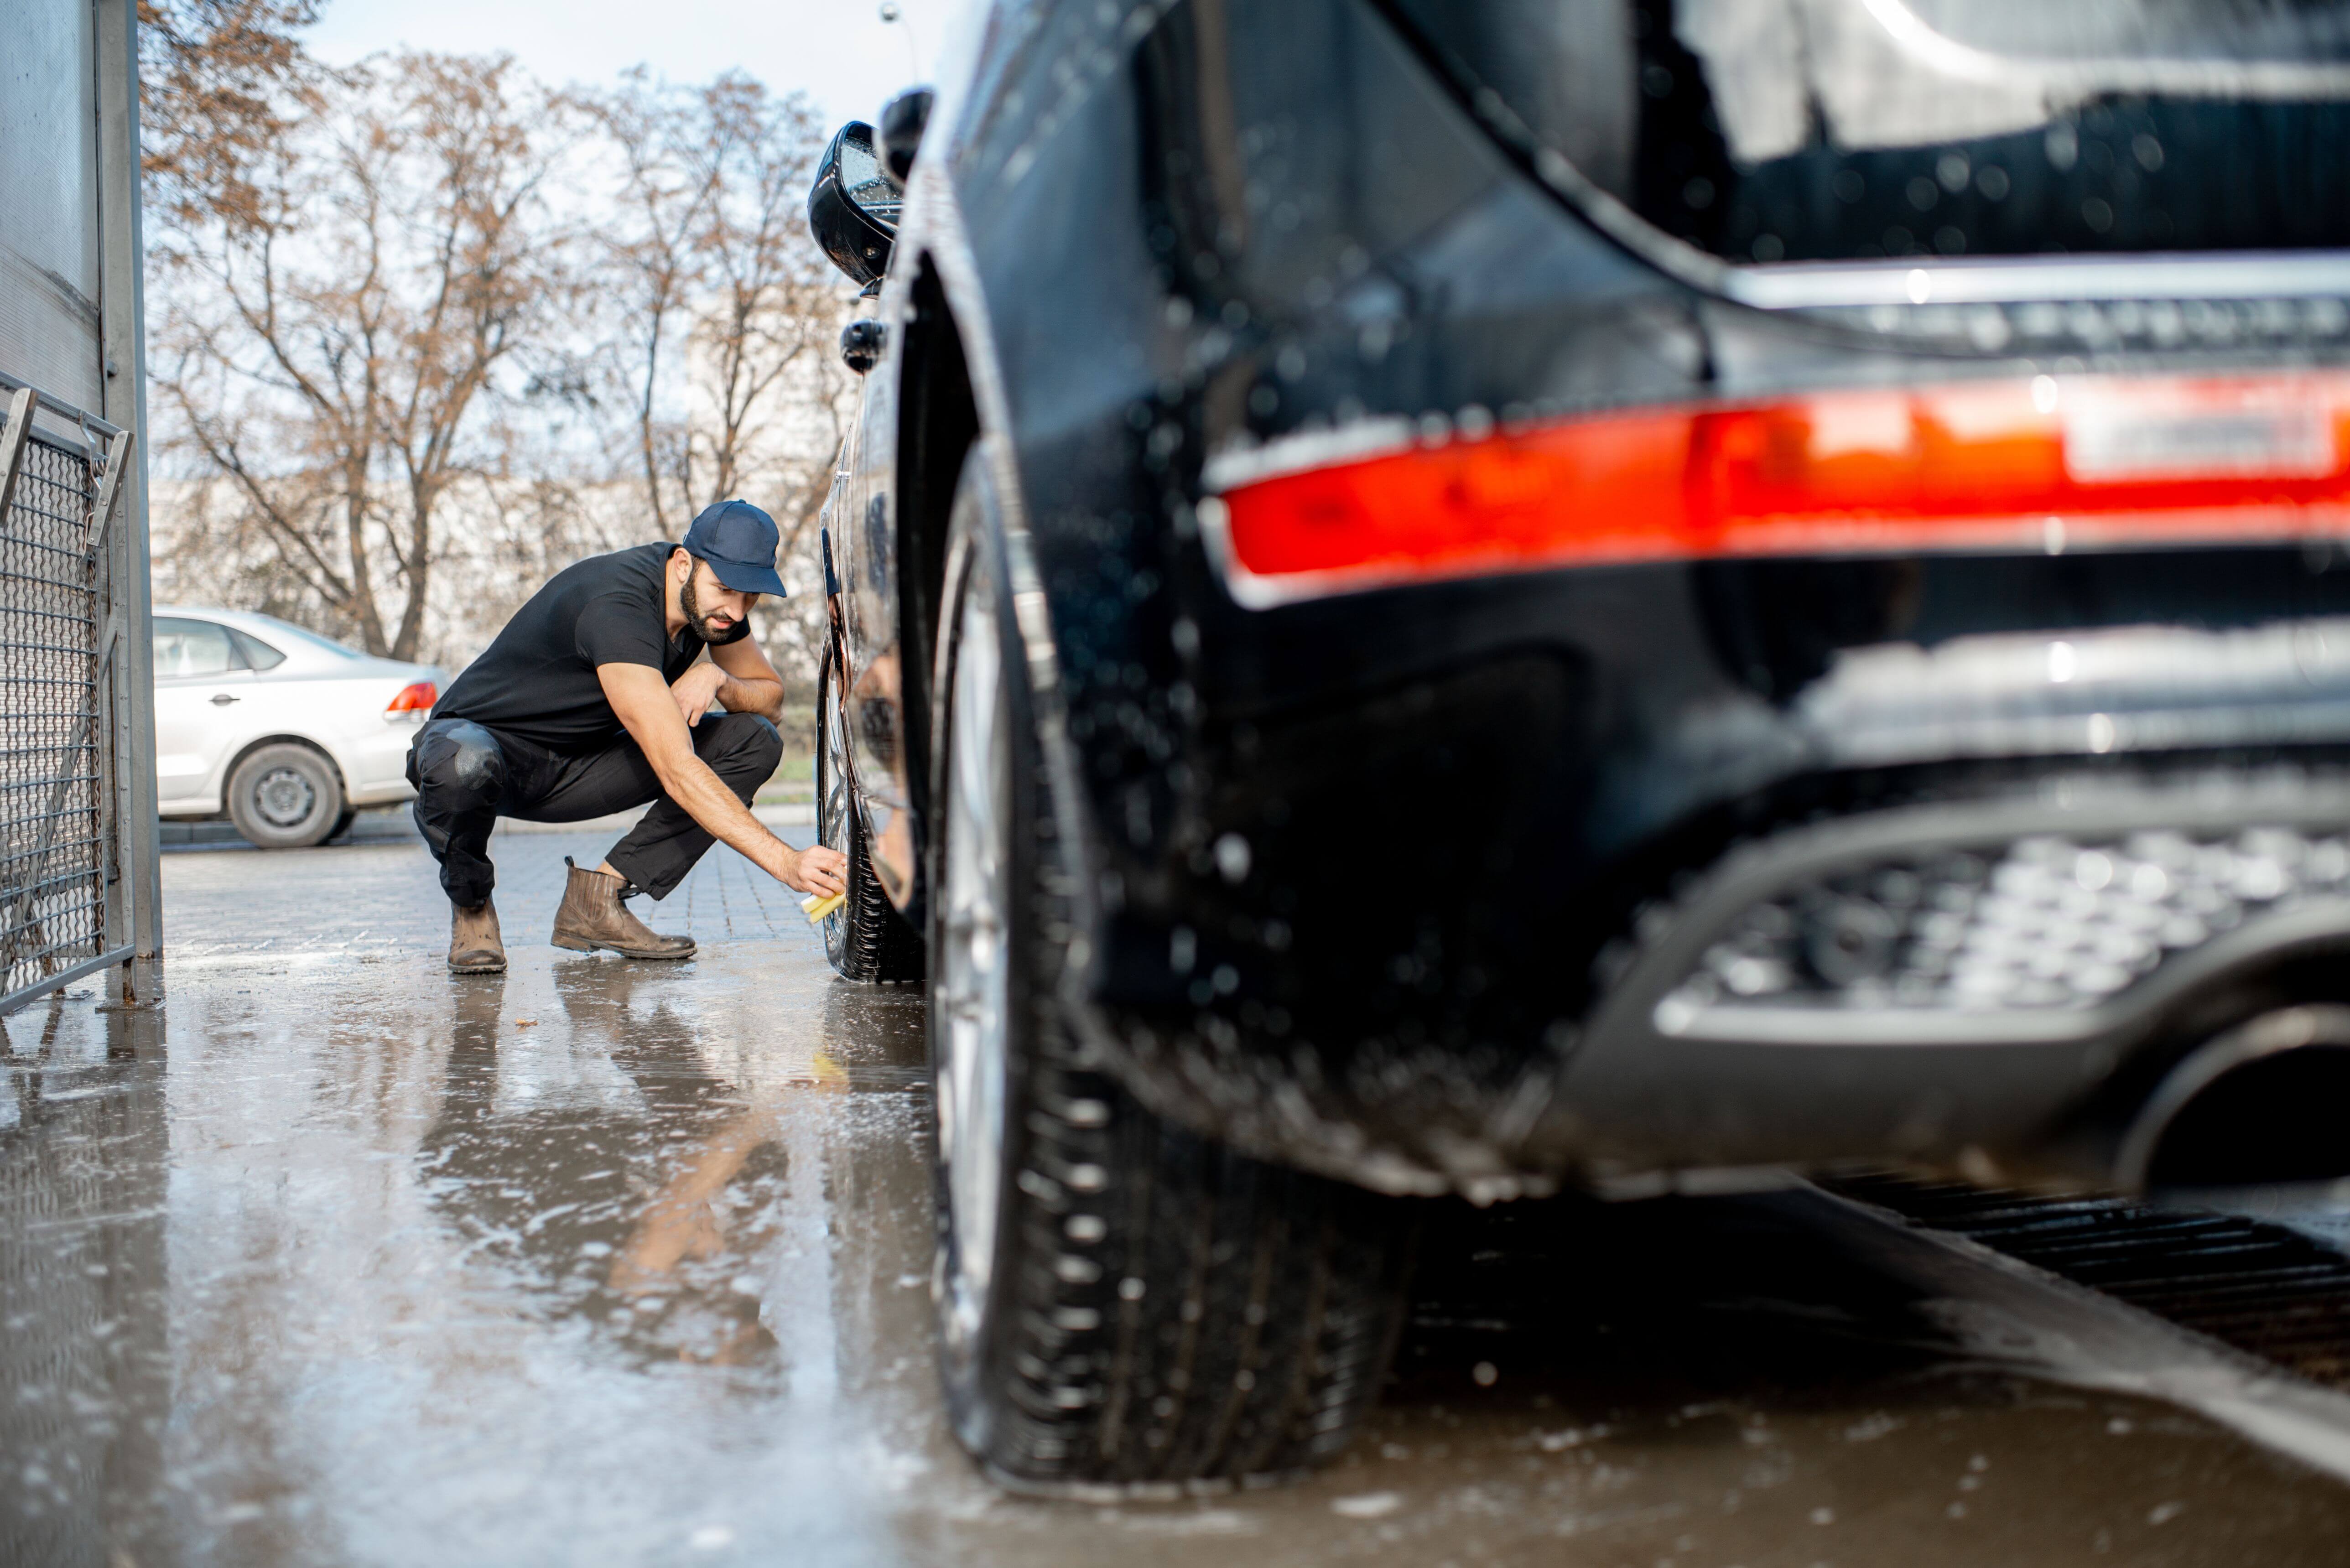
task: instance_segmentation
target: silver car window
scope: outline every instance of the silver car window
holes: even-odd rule
[[[239,652],[248,667],[256,671],[270,670],[285,661],[286,655],[276,648],[240,629],[232,628],[230,633]]]
[[[365,653],[304,628],[272,618],[268,618],[275,632],[281,636],[306,643],[316,649],[347,659],[360,659],[369,657]]]
[[[216,676],[246,668],[226,628],[213,622],[174,618],[158,618],[153,624],[154,673],[159,680]]]

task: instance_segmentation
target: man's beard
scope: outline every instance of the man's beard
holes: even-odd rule
[[[688,621],[690,629],[704,643],[714,645],[732,636],[739,622],[730,621],[723,631],[714,633],[709,629],[704,614],[697,600],[693,579],[690,576],[681,587],[681,607]]]

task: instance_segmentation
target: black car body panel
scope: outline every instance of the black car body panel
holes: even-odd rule
[[[1695,1168],[1895,1158],[2100,1174],[2141,1087],[2216,1026],[2314,984],[2350,938],[2330,885],[2239,908],[2228,947],[2188,981],[2164,963],[2168,1023],[2116,998],[2051,1033],[1913,1006],[1874,1036],[1736,1038],[1660,1027],[1659,1008],[1740,913],[1703,900],[1757,857],[1803,861],[1806,835],[1934,821],[1992,866],[2022,840],[2124,857],[2120,834],[2194,827],[2206,849],[2261,827],[2292,828],[2304,856],[2350,825],[2350,569],[2331,540],[1635,561],[1480,575],[1253,606],[1235,597],[1203,505],[1227,474],[1378,439],[1435,446],[1608,410],[1725,406],[1814,389],[1894,388],[2054,375],[2325,369],[2350,362],[2350,280],[2335,254],[2129,272],[1928,259],[1887,296],[1885,265],[1795,275],[1657,262],[1499,132],[1408,16],[1360,0],[1184,0],[1125,8],[1002,4],[983,14],[931,115],[878,314],[888,334],[826,520],[842,585],[863,808],[889,897],[920,907],[932,637],[946,493],[974,440],[1016,502],[1011,552],[1032,676],[1041,686],[1080,925],[1070,1012],[1147,1104],[1249,1150],[1393,1190],[1510,1191]],[[1778,288],[1802,309],[1744,303]]]

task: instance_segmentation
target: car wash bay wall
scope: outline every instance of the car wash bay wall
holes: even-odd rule
[[[0,524],[0,1010],[12,1010],[70,969],[105,976],[116,1000],[144,1003],[159,999],[161,929],[154,812],[135,0],[9,0],[0,7],[0,406],[27,409],[0,455],[14,483]],[[78,891],[61,903],[50,886],[78,877]]]

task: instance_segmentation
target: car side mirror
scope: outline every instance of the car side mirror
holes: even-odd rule
[[[902,205],[900,189],[888,175],[876,154],[872,127],[854,120],[842,128],[827,147],[808,197],[807,211],[811,233],[834,265],[854,281],[868,287],[878,284],[887,269]]]

